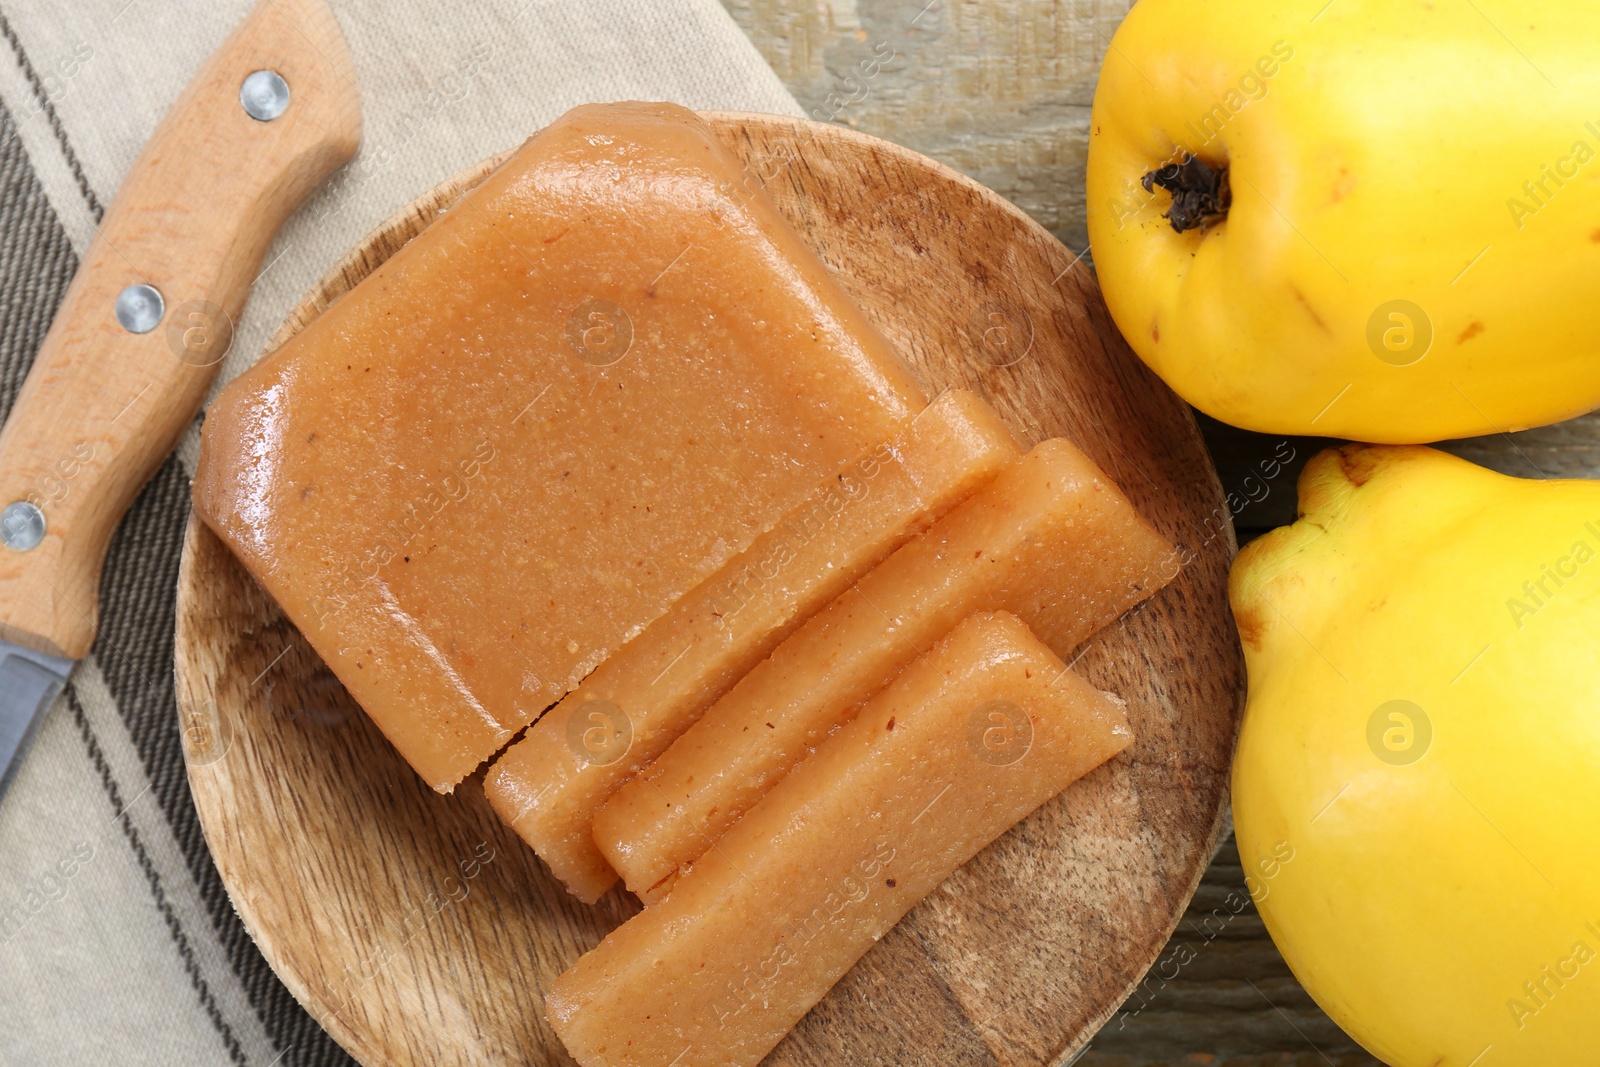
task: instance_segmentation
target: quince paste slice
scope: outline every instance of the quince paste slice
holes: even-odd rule
[[[1090,459],[1064,439],[1050,439],[1036,446],[923,534],[905,545],[806,622],[711,707],[643,773],[619,789],[593,819],[593,841],[630,890],[651,904],[668,895],[679,872],[713,848],[719,837],[832,731],[962,618],[976,611],[1009,611],[1020,617],[1056,655],[1066,658],[1080,643],[1164,586],[1180,570],[1177,555]]]
[[[874,566],[992,478],[1021,454],[1013,437],[987,403],[968,391],[952,390],[940,396],[895,437],[841,475],[829,475],[797,509],[685,597],[592,674],[491,765],[484,788],[494,807],[580,899],[593,904],[617,879],[591,838],[592,816],[617,788],[656,758],[716,700],[798,626]]]
[[[959,623],[774,788],[681,878],[669,899],[632,917],[555,981],[545,999],[546,1016],[581,1067],[754,1067],[857,960],[911,908],[981,849],[1073,782],[1123,750],[1133,740],[1121,703],[1084,682],[1011,614],[976,614]]]
[[[194,489],[195,509],[279,604],[397,749],[433,788],[446,792],[674,603],[776,523],[818,484],[895,434],[926,402],[890,349],[696,114],[672,105],[636,103],[578,107],[548,127],[301,332],[222,391],[208,413]]]

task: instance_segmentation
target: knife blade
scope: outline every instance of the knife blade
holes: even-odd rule
[[[171,451],[197,411],[232,340],[232,332],[268,247],[284,220],[317,185],[355,153],[361,133],[360,101],[351,52],[323,0],[261,0],[202,67],[161,122],[122,183],[71,284],[0,433],[0,799],[40,720],[96,637],[100,573],[113,534],[136,494]]]
[[[75,664],[74,660],[33,651],[0,640],[0,769],[0,799],[4,796],[27,748],[43,717],[43,713],[62,690]]]

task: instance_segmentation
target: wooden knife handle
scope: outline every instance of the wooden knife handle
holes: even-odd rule
[[[213,55],[167,114],[126,178],[80,266],[0,434],[0,510],[15,502],[31,503],[44,513],[44,538],[26,551],[0,543],[0,637],[42,651],[79,659],[96,634],[99,577],[110,539],[135,495],[175,445],[206,395],[267,248],[284,220],[313,188],[355,153],[361,134],[360,102],[351,53],[323,0],[263,0]],[[249,74],[274,70],[289,86],[289,106],[269,122],[252,118],[241,104],[241,87]],[[138,283],[155,287],[165,305],[158,326],[136,334],[118,323],[118,294]],[[3,540],[26,544],[38,529],[26,507],[8,513]]]

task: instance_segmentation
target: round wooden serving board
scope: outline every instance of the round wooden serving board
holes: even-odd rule
[[[1064,435],[1092,456],[1187,559],[1182,575],[1146,605],[1089,641],[1075,665],[1093,684],[1126,698],[1137,740],[1132,748],[1046,805],[967,864],[874,947],[768,1058],[768,1064],[926,1066],[1059,1063],[1073,1054],[1123,1001],[1166,943],[1211,854],[1221,821],[1242,693],[1242,663],[1224,592],[1234,542],[1223,494],[1189,410],[1132,355],[1107,314],[1091,272],[1022,211],[954,171],[905,149],[836,127],[772,116],[713,114],[714,128],[907,361],[931,395],[957,385],[983,394],[1027,443]],[[543,992],[554,978],[638,908],[619,888],[591,909],[572,899],[489,809],[476,776],[447,798],[429,790],[353,703],[307,643],[204,526],[190,519],[178,592],[177,682],[190,784],[219,871],[248,930],[296,998],[365,1065],[552,1064],[572,1062],[543,1017]],[[434,189],[380,227],[320,282],[277,333],[280,344],[376,267],[500,161],[493,158]]]

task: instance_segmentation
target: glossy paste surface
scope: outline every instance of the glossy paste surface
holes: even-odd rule
[[[896,552],[800,628],[717,702],[641,776],[621,788],[595,818],[594,840],[630,889],[650,903],[663,897],[678,869],[695,860],[794,765],[921,652],[972,611],[1008,610],[1020,616],[1046,644],[1064,658],[1082,641],[1163,586],[1179,570],[1176,555],[1095,465],[1069,442],[1057,439],[1043,442],[918,538]]]
[[[492,765],[485,792],[499,812],[579,897],[591,903],[615,882],[616,875],[591,841],[592,816],[622,783],[643,769],[776,644],[878,562],[992,478],[1021,454],[1016,442],[989,406],[972,393],[955,389],[940,396],[898,435],[840,474],[827,476],[785,519],[695,589],[593,673]]]
[[[616,650],[790,511],[818,483],[889,438],[924,406],[924,397],[894,355],[696,114],[669,104],[580,106],[546,129],[303,331],[223,391],[208,413],[194,495],[197,511],[245,563],[400,751],[435,789],[448,790]]]
[[[1012,616],[1001,613],[970,616],[864,707],[860,715],[790,774],[679,880],[669,899],[634,916],[555,981],[546,999],[547,1016],[575,1059],[584,1067],[745,1067],[756,1064],[859,958],[913,906],[978,851],[1055,794],[1126,747],[1132,739],[1120,703],[1087,685]]]

